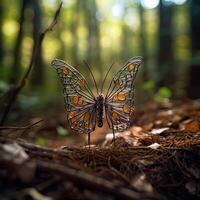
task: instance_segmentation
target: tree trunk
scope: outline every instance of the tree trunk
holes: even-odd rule
[[[143,81],[147,81],[148,80],[148,76],[147,67],[148,66],[147,59],[147,48],[146,35],[145,28],[146,28],[144,16],[144,10],[141,4],[139,4],[139,10],[140,26],[140,38],[141,54],[139,54],[143,57],[145,64],[143,67]]]
[[[128,39],[130,35],[129,32],[127,25],[124,23],[122,25],[122,29],[121,44],[121,56],[124,62],[126,60],[130,57],[129,53],[130,55],[129,48],[129,41]]]
[[[19,31],[17,37],[15,46],[14,51],[14,58],[13,65],[11,71],[11,73],[10,82],[16,84],[19,79],[21,71],[21,48],[23,36],[24,35],[23,31],[23,27],[25,14],[25,10],[27,6],[28,2],[27,0],[21,0],[20,16],[19,23]]]
[[[160,0],[159,9],[159,20],[160,18],[159,27],[159,40],[158,59],[158,77],[157,82],[159,87],[162,86],[167,86],[173,89],[173,85],[174,81],[173,72],[174,68],[173,63],[174,58],[173,57],[173,45],[172,37],[173,39],[172,33],[173,29],[172,27],[173,7],[170,5],[164,5],[162,0],[161,2]]]
[[[87,61],[92,64],[96,64],[100,67],[98,67],[100,73],[102,73],[101,70],[101,65],[100,46],[100,42],[99,27],[99,23],[96,16],[97,10],[96,1],[94,0],[89,0],[84,2],[85,9],[84,9],[86,20],[86,25],[88,29],[88,40],[87,57]]]
[[[200,72],[200,30],[200,26],[199,22],[200,16],[200,1],[198,0],[191,0],[190,8],[191,30],[191,44],[192,56],[192,60],[189,72],[189,77],[190,79],[188,89],[188,95],[189,97],[194,99],[196,98],[200,98],[200,76],[199,78]]]
[[[31,83],[35,86],[39,86],[43,84],[44,82],[44,66],[42,54],[42,46],[40,46],[37,52],[36,56],[33,70],[32,75]],[[36,42],[38,38],[38,36],[41,30],[41,12],[40,1],[38,0],[32,0],[31,3],[34,14],[33,21],[33,33],[34,47],[36,44]]]
[[[132,32],[130,27],[125,23],[122,23],[121,28],[121,32],[122,32],[121,36],[121,40],[120,44],[121,42],[120,56],[118,57],[121,57],[123,61],[123,62],[127,60],[128,59],[133,56],[132,53],[132,48],[134,44],[131,44],[130,42],[130,38],[135,36],[133,35],[136,34]],[[122,22],[123,21],[127,20],[125,19],[127,11],[130,5],[124,5],[122,18]]]
[[[80,5],[80,1],[78,0],[76,0],[74,4],[74,14],[73,18],[71,22],[71,27],[70,25],[72,36],[73,34],[72,43],[72,48],[71,48],[73,64],[78,68],[81,66],[79,66],[78,49],[78,34],[77,30],[78,30],[79,19]]]
[[[0,7],[0,66],[2,69],[3,63],[4,52],[4,48],[3,33],[2,27],[3,25],[3,20],[4,14],[3,10],[4,12],[3,8],[3,4],[1,2]]]

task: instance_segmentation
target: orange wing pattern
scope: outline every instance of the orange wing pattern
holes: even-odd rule
[[[61,60],[57,59],[56,59],[52,61],[52,66],[56,69],[61,82],[62,83],[65,103],[66,108],[67,112],[66,116],[67,120],[68,126],[73,132],[84,133],[88,133],[92,132],[95,128],[96,124],[96,117],[95,98],[86,81],[84,77],[74,68],[68,64]]]
[[[109,88],[105,97],[105,109],[106,117],[109,127],[114,130],[121,131],[122,131],[130,127],[131,121],[134,111],[134,82],[138,69],[142,62],[142,58],[140,57],[134,57],[127,61],[127,63],[116,73],[111,82]]]

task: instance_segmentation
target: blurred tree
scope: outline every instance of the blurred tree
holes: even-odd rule
[[[4,7],[2,3],[0,3],[0,67],[4,66],[3,65],[4,50],[4,44],[3,37],[3,33],[2,26],[3,28],[3,23],[4,13],[3,15],[4,11]]]
[[[145,27],[146,29],[144,14],[144,9],[140,3],[139,5],[139,10],[140,26],[140,40],[141,52],[141,56],[143,57],[145,64],[143,70],[143,81],[147,81],[148,79],[147,70],[146,66],[148,66],[147,59],[148,61],[147,56],[147,47],[146,36],[146,32]]]
[[[44,83],[44,64],[43,59],[42,46],[39,46],[37,53],[35,57],[35,61],[33,70],[32,75],[32,79],[31,81],[32,85],[38,86]],[[41,22],[42,13],[41,12],[41,1],[39,0],[31,0],[31,8],[32,6],[34,16],[33,17],[33,35],[34,45],[33,47],[34,49],[38,38],[38,36],[40,32],[42,27],[41,26],[42,23]]]
[[[200,98],[200,76],[199,78],[200,72],[200,25],[199,21],[200,17],[200,1],[198,0],[191,0],[190,4],[191,26],[190,25],[191,31],[191,42],[192,58],[192,62],[189,71],[190,79],[188,87],[188,96],[191,98]]]
[[[126,60],[133,55],[129,55],[132,54],[132,47],[130,52],[130,36],[133,36],[134,33],[132,31],[130,35],[130,29],[128,25],[126,24],[128,23],[122,23],[121,26],[122,31],[121,38],[121,53],[120,57],[124,60]],[[125,19],[128,7],[129,7],[129,5],[125,5],[125,7],[123,9],[123,13],[122,17],[123,21],[127,20]]]
[[[16,83],[19,79],[21,71],[21,51],[22,41],[24,33],[23,27],[25,18],[25,10],[28,4],[28,0],[21,0],[20,2],[21,4],[19,21],[19,29],[14,49],[14,55],[13,64],[11,69],[11,73],[10,82],[12,83]]]
[[[73,18],[72,18],[70,26],[71,32],[73,36],[72,40],[72,44],[71,51],[73,64],[77,67],[79,66],[78,49],[78,28],[80,13],[80,0],[75,0],[74,3],[73,8],[72,8],[74,12]]]
[[[159,31],[159,35],[158,42],[159,40],[158,46],[159,44],[158,53],[158,76],[157,84],[158,82],[158,87],[164,86],[168,86],[172,89],[173,89],[173,85],[174,79],[173,74],[174,68],[173,63],[174,65],[173,48],[173,33],[172,35],[173,29],[172,24],[173,12],[173,8],[171,4],[167,5],[163,0],[161,0],[159,6],[159,18],[160,22],[159,23],[159,28],[158,33]]]
[[[101,57],[100,53],[101,49],[100,44],[99,22],[97,18],[97,12],[98,14],[96,2],[95,0],[89,0],[87,1],[81,1],[81,2],[83,6],[85,18],[85,21],[88,32],[87,39],[88,40],[87,44],[88,44],[86,52],[86,60],[93,65],[96,64],[98,64],[98,68],[100,73],[102,72],[101,65]]]
[[[64,22],[60,20],[58,24],[57,23],[57,27],[55,31],[56,35],[54,36],[59,40],[60,46],[60,47],[57,53],[58,58],[62,58],[62,59],[66,58],[66,50],[67,48],[64,41],[63,40],[62,34],[63,32],[63,28],[65,25],[65,23],[66,21],[67,23],[66,17]],[[68,48],[70,48],[69,46]]]
[[[131,12],[134,12],[134,7],[132,2],[126,1],[128,2],[123,3],[123,10],[122,19],[123,23],[119,24],[121,25],[121,46],[120,57],[124,60],[126,60],[132,57],[133,55],[133,50],[136,46],[137,45],[133,42],[133,38],[137,37],[136,32],[130,25],[128,20],[131,20],[129,19],[128,19],[127,15],[130,11],[131,9]],[[133,20],[134,20],[134,18],[130,19]]]

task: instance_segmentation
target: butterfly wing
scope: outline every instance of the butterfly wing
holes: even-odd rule
[[[108,124],[111,129],[119,131],[122,131],[130,127],[131,121],[134,111],[134,82],[138,69],[142,62],[142,57],[133,57],[116,73],[111,81],[109,88],[105,97],[105,113]]]
[[[85,133],[89,133],[93,131],[94,131],[96,124],[96,116],[95,101],[96,101],[94,96],[93,93],[89,87],[87,82],[83,76],[74,68],[68,64],[61,60],[57,59],[56,59],[52,61],[52,66],[56,69],[61,82],[62,83],[65,103],[66,108],[67,112],[67,117],[68,127],[74,132]]]

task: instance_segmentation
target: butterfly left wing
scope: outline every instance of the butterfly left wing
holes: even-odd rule
[[[57,59],[56,59],[52,61],[52,66],[56,69],[62,85],[63,89],[65,104],[67,112],[67,116],[68,128],[69,128],[74,132],[85,133],[89,133],[95,130],[96,122],[95,98],[84,77],[74,68],[70,65],[61,60]]]
[[[131,121],[134,111],[134,85],[133,83],[135,79],[138,69],[142,62],[142,57],[133,57],[116,73],[111,81],[109,88],[105,97],[105,113],[108,124],[111,129],[119,131],[122,131],[130,127]]]

